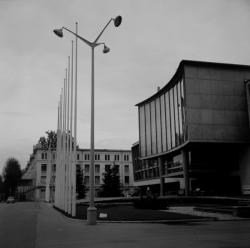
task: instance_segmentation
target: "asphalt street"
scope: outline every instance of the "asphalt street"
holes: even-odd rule
[[[28,248],[32,247],[39,248],[78,248],[82,247],[86,248],[91,247],[100,248],[116,248],[127,247],[131,248],[166,247],[170,248],[175,247],[209,248],[213,247],[224,248],[250,248],[250,237],[249,233],[250,227],[250,220],[244,220],[199,222],[192,223],[153,224],[139,223],[99,223],[94,226],[88,226],[85,221],[69,219],[52,208],[51,205],[43,203],[17,203],[9,205],[0,202],[0,247],[7,248]]]

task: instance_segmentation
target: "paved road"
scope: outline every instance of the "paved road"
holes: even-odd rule
[[[223,248],[250,248],[250,221],[224,221],[181,224],[156,224],[100,223],[95,226],[87,226],[85,221],[72,220],[65,217],[53,209],[50,205],[42,203],[17,203],[13,205],[0,204],[0,247],[7,248],[27,248],[31,247],[40,248],[90,248],[88,247],[103,248],[133,248],[164,247],[171,248],[175,247],[210,248],[214,247]]]

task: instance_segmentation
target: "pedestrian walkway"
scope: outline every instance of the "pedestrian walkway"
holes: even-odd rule
[[[240,217],[234,216],[230,214],[208,212],[200,211],[194,209],[194,206],[175,206],[173,207],[169,207],[168,210],[164,210],[164,211],[178,213],[184,214],[188,214],[203,217],[208,217],[215,218],[218,220],[236,220],[245,219]]]
[[[54,209],[50,204],[42,203],[33,203],[17,203],[10,205],[0,205],[0,238],[1,242],[0,246],[4,248],[88,248],[152,248],[150,247],[159,248],[166,247],[171,248],[182,247],[203,248],[226,247],[249,247],[250,239],[249,233],[250,225],[250,221],[217,221],[172,223],[164,224],[134,223],[97,223],[97,225],[90,226],[83,220],[70,219]]]

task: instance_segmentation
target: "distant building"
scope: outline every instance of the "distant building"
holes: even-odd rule
[[[19,194],[24,198],[28,200],[54,202],[56,170],[56,150],[44,150],[38,145],[34,147],[33,152],[27,165],[25,172],[22,177],[22,185],[19,186]],[[95,149],[95,180],[96,196],[103,182],[103,174],[105,171],[105,166],[109,166],[114,164],[119,166],[120,181],[122,187],[122,191],[124,195],[131,193],[133,190],[133,183],[132,156],[130,150]],[[84,181],[88,190],[89,184],[90,156],[90,149],[77,149],[77,166],[82,168]]]
[[[250,72],[250,66],[182,60],[172,79],[165,86],[150,97],[137,104],[139,119],[139,142],[133,145],[132,150],[135,185],[145,191],[149,189],[160,195],[182,193],[188,194],[203,190],[206,194],[219,194],[223,195],[234,194],[250,194],[250,131],[249,127],[250,109],[250,90],[249,86]]]

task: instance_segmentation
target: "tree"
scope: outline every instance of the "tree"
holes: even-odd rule
[[[6,164],[3,170],[4,184],[5,188],[5,192],[7,196],[9,195],[13,195],[15,192],[19,182],[21,178],[21,170],[19,162],[14,158],[9,158],[6,162]]]
[[[114,165],[105,167],[105,171],[104,175],[103,184],[101,187],[100,196],[105,197],[114,197],[121,196],[121,188],[119,172],[119,166],[114,164]]]
[[[0,176],[0,194],[4,192],[4,185],[3,180],[1,174]]]
[[[46,137],[44,136],[40,137],[39,142],[38,140],[38,144],[40,144],[41,145],[43,149],[48,149],[50,148],[55,149],[57,145],[57,136],[56,132],[51,130],[52,131],[46,131]]]
[[[86,188],[83,177],[83,172],[82,168],[78,165],[76,168],[76,192],[78,195],[78,199],[82,199],[85,198],[86,192]]]

